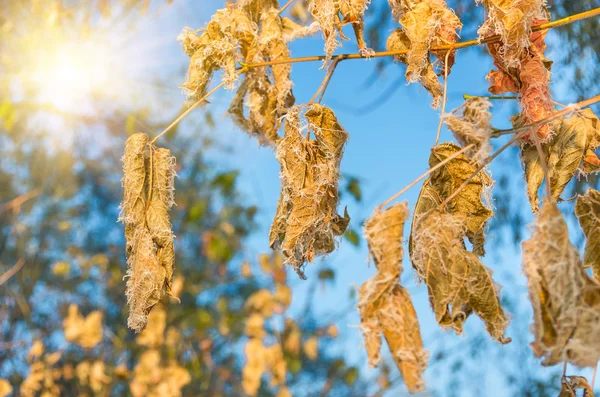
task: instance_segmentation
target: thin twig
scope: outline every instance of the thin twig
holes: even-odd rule
[[[441,134],[441,130],[443,125],[443,121],[444,117],[447,98],[447,89],[448,67],[448,58],[452,51],[447,51],[446,54],[444,64],[444,82],[443,99],[442,106],[439,123],[435,142],[434,146],[437,146]]]
[[[595,383],[597,372],[598,363],[595,364],[594,368],[591,381],[591,389],[593,390]]]
[[[474,144],[469,144],[463,148],[459,151],[453,154],[446,159],[442,161],[435,166],[429,169],[424,173],[418,177],[408,185],[378,206],[376,211],[379,211],[385,206],[397,198],[408,190],[431,173],[462,154],[473,147],[474,147]]]
[[[25,262],[21,257],[10,269],[1,275],[0,276],[0,286],[4,284],[7,281],[13,276],[24,266]]]
[[[226,83],[223,81],[220,83],[210,91],[202,97],[192,105],[184,112],[179,116],[167,127],[153,139],[150,143],[151,146],[154,142],[168,132],[184,118],[196,108],[201,104],[211,95],[224,85]],[[242,71],[246,71],[243,68]]]
[[[532,32],[546,30],[569,24],[600,15],[600,7],[588,11],[580,13],[564,18],[532,27]],[[485,44],[497,42],[501,40],[499,34],[482,39],[477,39],[450,44],[430,47],[430,51],[438,51],[453,50]],[[317,56],[312,56],[293,58],[287,58],[245,65],[248,68],[254,68],[282,64],[321,61],[326,59],[326,55],[319,55]],[[400,55],[408,53],[409,49],[401,50],[376,52],[368,55],[363,55],[359,53],[342,54],[331,57],[332,60],[339,59],[360,59],[384,57]]]
[[[251,64],[245,64],[238,70],[238,74],[242,74],[253,68],[269,66],[281,64],[290,64],[304,62],[322,61],[326,59],[326,55],[319,55],[317,56],[312,56],[293,58],[286,58]],[[532,32],[550,29],[593,17],[600,15],[600,7],[587,11],[554,21],[532,27]],[[501,37],[496,35],[481,39],[470,40],[447,45],[434,46],[429,49],[435,51],[453,50],[500,41]],[[360,53],[342,54],[331,57],[332,60],[361,59],[384,57],[400,55],[408,53],[408,49],[404,50],[388,51],[377,52],[366,55]],[[169,131],[192,111],[211,95],[225,84],[222,82],[195,103],[176,119],[150,142],[151,145],[158,139]],[[283,9],[292,3],[291,1],[285,4]]]
[[[466,100],[476,98],[486,98],[490,100],[511,100],[520,99],[520,96],[513,96],[493,95],[475,95],[463,94],[463,99]]]
[[[11,200],[5,203],[0,206],[0,213],[4,212],[8,210],[20,207],[23,203],[27,201],[40,195],[43,189],[39,188],[35,188],[26,193]]]
[[[279,13],[280,14],[281,14],[296,0],[289,0],[285,5],[280,8]]]
[[[342,60],[337,59],[332,61],[329,67],[321,84],[318,89],[308,103],[308,104],[312,104],[320,93],[321,95],[318,102],[319,104],[323,97],[325,91],[339,62]]]
[[[477,175],[502,152],[520,138],[527,133],[527,129],[517,134],[499,149],[484,161],[482,163],[463,183],[458,189],[457,189],[447,198],[440,204],[439,208],[443,209],[446,205],[460,193],[470,182]]]

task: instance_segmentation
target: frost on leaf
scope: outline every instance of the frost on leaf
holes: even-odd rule
[[[489,156],[491,151],[491,146],[490,139],[492,131],[491,122],[492,115],[489,109],[492,105],[488,99],[483,97],[469,98],[461,108],[464,110],[462,116],[456,115],[457,109],[450,114],[444,117],[444,121],[459,142],[464,147],[473,143],[474,147],[467,152],[467,156],[475,162],[481,162]]]
[[[543,365],[549,366],[565,361],[581,367],[595,366],[600,356],[600,338],[597,327],[600,320],[600,285],[588,277],[581,263],[578,250],[570,243],[567,225],[555,202],[546,201],[533,225],[531,238],[522,244],[524,273],[527,277],[530,296],[534,312],[534,322],[532,329],[535,339],[531,346],[536,356],[543,358]]]
[[[428,73],[423,73],[429,69],[433,69],[430,62],[429,53],[431,47],[453,44],[457,41],[457,33],[462,27],[460,20],[448,6],[444,0],[388,0],[394,17],[402,26],[402,32],[406,41],[405,48],[390,48],[390,39],[388,39],[388,50],[396,50],[407,49],[408,51],[403,61],[407,66],[406,75],[408,82],[421,82],[424,76],[430,77]],[[440,50],[433,52],[440,62],[442,71],[447,66],[449,74],[454,61],[454,51],[448,56],[448,65],[444,65],[447,51]],[[434,101],[434,108],[439,104]],[[393,32],[392,36],[399,33]]]
[[[158,148],[149,148],[147,135],[140,133],[131,136],[126,142],[123,160],[124,175],[123,180],[124,195],[119,220],[125,224],[125,233],[127,244],[128,265],[126,294],[130,311],[127,325],[138,332],[143,329],[147,321],[147,315],[155,304],[159,302],[165,291],[169,292],[174,266],[174,239],[169,218],[169,210],[174,203],[175,160],[168,149]]]
[[[594,276],[596,280],[600,280],[600,241],[597,236],[600,236],[600,192],[589,188],[585,195],[581,195],[577,199],[575,207],[575,213],[578,218],[581,227],[586,238],[586,245],[584,254],[583,265],[585,268],[592,267]]]
[[[599,145],[598,140],[600,133],[600,121],[589,108],[561,120],[555,124],[556,134],[547,142],[542,145],[542,149],[548,169],[548,175],[552,199],[558,200],[563,191],[578,169],[588,173],[592,171],[590,164],[598,160],[594,151]],[[544,176],[542,166],[537,149],[532,143],[522,146],[521,153],[521,159],[524,169],[528,195],[533,210],[536,214],[539,207],[538,203],[539,199],[538,192],[542,184]]]
[[[500,303],[497,287],[493,281],[490,273],[477,256],[483,256],[485,239],[484,230],[486,224],[493,212],[483,204],[482,198],[492,183],[491,178],[483,170],[446,206],[445,213],[439,210],[440,204],[456,190],[477,168],[462,155],[433,172],[422,188],[414,214],[409,246],[410,257],[420,279],[424,281],[428,288],[430,302],[438,322],[444,328],[451,327],[458,333],[462,333],[463,325],[468,316],[474,312],[485,322],[488,333],[495,339],[502,343],[508,343],[510,339],[503,336],[508,323]],[[433,148],[429,163],[431,168],[460,149],[452,144],[443,144]],[[465,239],[469,240],[473,247],[472,251],[467,250]]]
[[[364,13],[371,0],[312,0],[309,4],[308,9],[314,19],[319,25],[325,41],[325,63],[330,60],[334,52],[341,44],[338,39],[348,39],[342,32],[342,26],[347,23],[352,23],[360,52],[365,55],[370,55],[373,51],[367,47],[364,38]]]
[[[549,16],[545,8],[545,1],[541,0],[524,1],[518,0],[481,0],[487,11],[488,15],[485,22],[478,31],[481,39],[498,34],[502,39],[498,42],[488,43],[488,49],[494,60],[494,64],[497,69],[490,72],[487,77],[490,85],[489,91],[494,94],[500,94],[510,92],[520,93],[520,100],[525,124],[530,124],[548,117],[554,110],[549,88],[551,62],[544,57],[546,31],[532,32],[532,27],[547,21]],[[551,134],[552,130],[550,125],[546,124],[541,126],[537,131],[537,136],[543,140],[547,140]]]
[[[291,64],[275,64],[269,67],[256,67],[249,69],[239,86],[229,108],[229,112],[235,124],[244,131],[257,138],[260,144],[274,146],[279,138],[277,131],[280,125],[280,119],[294,103],[295,99],[292,92],[292,82],[290,78]],[[277,7],[276,2],[264,1],[250,1],[238,3],[238,8],[231,6],[227,9],[231,16],[245,22],[239,26],[232,34],[237,37],[244,38],[240,42],[240,52],[236,56],[236,61],[251,64],[290,58],[290,53],[284,37],[285,29]]]
[[[413,393],[424,389],[422,375],[427,365],[428,354],[423,347],[418,320],[408,292],[398,284],[402,270],[402,262],[403,253],[402,242],[404,225],[409,214],[406,203],[399,203],[381,212],[375,213],[365,224],[364,233],[377,270],[376,274],[362,285],[359,291],[359,300],[358,307],[361,318],[361,326],[370,365],[375,367],[380,361],[381,336],[383,336],[408,388]]]
[[[419,72],[421,73],[419,81],[423,86],[433,97],[432,104],[432,108],[437,108],[439,105],[443,95],[443,88],[434,69],[432,64],[428,61],[427,66]],[[411,43],[406,34],[400,27],[391,33],[387,40],[386,47],[387,51],[409,51],[411,47]],[[395,55],[396,60],[405,64],[407,64],[407,55],[405,54]]]
[[[300,107],[291,108],[286,118],[284,137],[278,143],[276,156],[281,166],[281,193],[276,214],[270,233],[270,246],[275,249],[280,249],[284,255],[286,263],[291,265],[303,277],[302,269],[306,261],[311,262],[318,256],[332,252],[335,248],[335,237],[343,234],[349,222],[347,212],[343,217],[337,214],[339,170],[343,149],[348,135],[339,124],[333,112],[328,108],[314,103],[305,113],[303,119],[305,124],[301,125]],[[307,135],[301,133],[305,128]],[[310,138],[311,132],[316,139]]]

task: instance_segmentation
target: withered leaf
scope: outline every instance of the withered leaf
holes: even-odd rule
[[[586,194],[578,197],[575,206],[575,213],[578,218],[580,224],[586,238],[586,244],[583,262],[583,267],[592,267],[595,279],[600,279],[600,239],[597,238],[600,236],[600,192],[589,188]]]
[[[377,270],[376,274],[362,285],[359,291],[359,300],[358,307],[361,318],[361,327],[370,366],[376,366],[380,359],[381,337],[384,337],[395,362],[410,392],[422,391],[424,387],[422,376],[427,364],[427,353],[423,348],[417,316],[407,291],[398,284],[402,268],[403,251],[402,246],[403,229],[409,213],[406,203],[398,203],[381,212],[376,212],[365,224],[364,233]]]
[[[443,88],[434,69],[432,64],[427,60],[428,64],[421,69],[419,81],[427,91],[431,94],[433,98],[431,106],[436,109],[439,105],[443,95]],[[403,29],[399,28],[391,33],[387,40],[386,47],[387,51],[392,51],[411,50],[411,43]],[[395,59],[400,62],[407,64],[408,62],[407,54],[395,55]]]
[[[583,390],[583,397],[594,397],[594,394],[592,388],[584,377],[580,376],[563,376],[561,379],[561,390],[558,397],[578,397],[576,392],[579,388]]]
[[[444,328],[451,327],[458,333],[463,333],[463,324],[471,313],[475,312],[485,322],[488,333],[495,339],[502,343],[509,343],[511,338],[505,338],[504,335],[508,322],[501,306],[496,286],[489,272],[474,253],[467,251],[464,244],[466,230],[462,219],[453,215],[441,213],[436,209],[425,212],[421,212],[429,206],[434,195],[428,187],[421,193],[427,197],[424,205],[421,198],[416,208],[409,250],[412,262],[420,278],[427,284],[430,301],[438,322]]]
[[[466,228],[466,234],[473,246],[473,253],[480,256],[485,255],[484,244],[485,240],[484,229],[487,222],[494,213],[482,202],[482,198],[487,198],[494,182],[486,171],[482,169],[467,185],[447,206],[447,212],[462,219]],[[429,182],[443,199],[455,192],[477,168],[477,164],[472,164],[466,156],[460,155],[441,168],[432,173]],[[435,166],[460,150],[460,147],[450,143],[444,143],[433,148],[429,160],[430,168]]]
[[[430,177],[424,184],[415,208],[409,245],[409,251],[413,266],[417,271],[419,277],[427,284],[430,302],[439,324],[443,327],[450,327],[462,334],[463,323],[473,311],[483,319],[490,335],[502,343],[507,343],[511,340],[503,336],[508,323],[500,303],[496,287],[488,271],[477,257],[484,254],[485,233],[484,228],[493,212],[482,203],[482,196],[492,183],[491,178],[483,171],[468,184],[446,208],[446,212],[440,212],[439,207],[443,200],[451,195],[478,168],[462,155],[449,162],[443,167],[431,173]],[[430,167],[433,167],[460,149],[454,144],[442,144],[433,148],[430,158]],[[466,249],[465,238],[469,239],[474,247],[472,253]]]
[[[584,170],[592,168],[592,164],[596,162],[597,158],[590,148],[595,148],[598,144],[597,137],[600,132],[600,124],[597,117],[588,109],[585,111],[574,114],[557,122],[557,131],[550,141],[541,145],[548,168],[548,174],[552,199],[559,199],[566,186],[580,167]],[[529,144],[521,147],[521,158],[525,172],[528,196],[534,213],[537,213],[539,200],[538,191],[542,184],[544,176],[536,145]]]
[[[534,311],[534,324],[532,330],[535,338],[532,347],[536,356],[543,358],[543,365],[552,365],[566,361],[581,367],[595,365],[600,355],[600,337],[596,329],[600,316],[600,286],[587,276],[581,264],[578,251],[570,242],[566,223],[555,202],[546,201],[539,216],[534,223],[531,238],[522,244],[524,273],[527,277],[530,296]]]
[[[291,107],[286,117],[284,137],[278,142],[276,157],[281,165],[281,192],[276,215],[270,233],[270,243],[273,248],[282,250],[287,263],[291,265],[302,275],[301,269],[306,261],[312,262],[316,256],[327,254],[335,249],[335,237],[343,234],[349,222],[347,211],[343,217],[337,214],[337,207],[339,199],[338,188],[340,163],[344,145],[349,136],[339,124],[333,112],[328,108],[314,103],[306,112],[302,121],[300,115],[300,107]],[[307,123],[309,133],[314,134],[314,141],[301,133],[301,122]]]
[[[467,100],[462,106],[463,110],[462,116],[455,115],[456,110],[444,117],[444,121],[448,127],[453,133],[460,144],[464,147],[471,144],[475,147],[467,152],[467,156],[476,162],[481,162],[487,158],[491,152],[491,145],[490,140],[492,131],[491,122],[492,115],[489,109],[492,105],[490,101],[484,97],[475,97]]]

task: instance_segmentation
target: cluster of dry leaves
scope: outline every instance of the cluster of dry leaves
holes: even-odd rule
[[[127,286],[126,294],[129,306],[128,326],[138,332],[145,328],[149,311],[160,301],[165,292],[169,292],[173,274],[174,260],[174,238],[168,213],[174,202],[175,159],[168,149],[156,148],[148,143],[148,136],[142,132],[130,136],[126,142],[123,163],[124,176],[122,181],[124,192],[119,220],[125,224],[126,249],[128,257]]]
[[[225,87],[236,90],[229,111],[234,123],[263,144],[272,147],[281,166],[281,193],[269,238],[271,247],[283,254],[263,261],[276,282],[275,291],[259,290],[247,300],[246,355],[242,386],[247,394],[256,395],[266,374],[281,397],[290,395],[286,385],[286,356],[303,354],[311,360],[318,355],[318,339],[313,334],[304,343],[296,323],[287,318],[279,343],[268,343],[267,319],[289,307],[291,296],[282,265],[291,265],[304,279],[303,266],[335,250],[335,237],[344,234],[350,219],[347,213],[338,215],[340,164],[348,134],[341,126],[332,110],[319,104],[296,105],[292,89],[289,42],[321,31],[325,42],[325,62],[329,62],[344,36],[342,26],[352,24],[360,51],[365,57],[373,54],[364,41],[364,16],[369,0],[312,0],[295,4],[291,14],[295,19],[282,17],[277,0],[238,0],[217,11],[205,28],[198,31],[186,28],[179,38],[191,61],[184,88],[192,102],[203,100],[213,75],[220,70]],[[551,62],[544,57],[546,32],[533,32],[535,26],[550,20],[543,0],[479,0],[485,7],[487,18],[479,30],[481,40],[497,35],[501,38],[487,43],[496,68],[487,75],[492,94],[511,92],[520,94],[521,113],[513,118],[514,129],[530,128],[522,138],[521,154],[532,211],[538,212],[538,192],[545,178],[549,194],[534,225],[532,238],[523,243],[523,263],[534,308],[534,352],[547,366],[566,361],[581,366],[594,366],[600,356],[600,342],[595,331],[600,315],[600,284],[586,273],[587,266],[600,275],[600,249],[593,237],[600,229],[600,192],[590,191],[577,199],[576,212],[588,241],[583,263],[576,248],[570,244],[566,225],[555,203],[578,170],[584,173],[600,170],[600,161],[593,150],[600,146],[600,122],[589,109],[548,123],[555,110],[549,91]],[[491,104],[487,98],[472,98],[443,119],[462,147],[447,142],[431,148],[430,173],[422,188],[413,214],[409,244],[410,258],[419,280],[426,284],[431,307],[440,326],[460,334],[469,315],[479,315],[491,337],[503,344],[511,341],[505,335],[508,324],[491,271],[483,265],[486,226],[493,214],[490,203],[493,180],[484,167],[491,159]],[[173,202],[173,160],[168,151],[150,146],[145,134],[135,134],[127,140],[124,159],[124,195],[121,218],[127,228],[129,325],[138,331],[144,327],[148,313],[169,287],[173,269],[173,237],[167,213]],[[360,287],[358,308],[370,365],[379,364],[382,336],[385,341],[411,393],[424,389],[423,374],[429,357],[423,346],[417,317],[407,290],[401,286],[404,225],[410,215],[406,203],[400,203],[386,209],[378,208],[364,226],[364,232],[377,272]],[[401,25],[387,39],[387,50],[404,52],[395,58],[406,65],[407,82],[420,82],[433,97],[433,107],[439,106],[444,92],[438,75],[448,76],[454,63],[455,51],[431,48],[455,45],[462,23],[443,0],[388,0],[395,20]],[[140,364],[140,376],[153,370],[182,372],[177,368],[161,367],[157,350],[150,350]],[[584,378],[563,376],[561,395],[574,395],[576,389],[590,390]],[[162,336],[165,312],[155,311],[141,340],[152,340],[150,327]],[[158,374],[155,379],[137,379],[131,389],[143,394],[161,382]],[[69,325],[97,321],[96,316],[81,317],[75,308],[69,315]],[[73,331],[69,340],[90,346],[96,340]],[[182,374],[174,387],[179,389],[189,380]],[[283,137],[278,132],[284,119]]]

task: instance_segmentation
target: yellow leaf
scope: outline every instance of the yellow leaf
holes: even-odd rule
[[[600,236],[600,192],[589,188],[585,195],[578,197],[575,206],[575,213],[578,218],[580,224],[586,238],[586,244],[583,263],[583,267],[592,267],[595,279],[600,281],[600,239],[597,238]]]
[[[314,336],[309,338],[304,342],[303,347],[304,354],[306,355],[309,360],[316,360],[318,357],[318,338]]]
[[[52,273],[57,276],[67,276],[70,272],[70,263],[65,261],[57,261],[59,262],[55,262],[52,266]]]
[[[0,397],[5,397],[9,396],[12,392],[13,391],[13,387],[11,385],[7,380],[3,379],[0,378]]]

